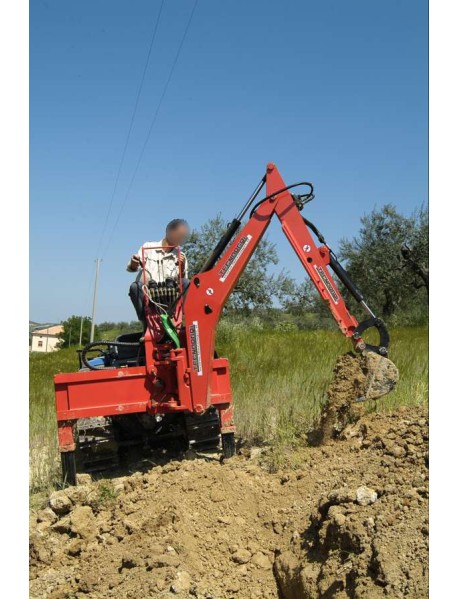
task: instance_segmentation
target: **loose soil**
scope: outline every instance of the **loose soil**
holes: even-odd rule
[[[133,475],[94,483],[88,475],[82,475],[79,486],[53,493],[46,508],[32,512],[30,542],[31,566],[30,596],[34,598],[127,597],[267,598],[370,597],[427,597],[428,489],[427,448],[427,416],[423,409],[406,409],[395,413],[366,416],[343,430],[340,438],[323,447],[308,447],[289,455],[289,466],[271,475],[263,464],[269,461],[269,448],[254,448],[222,464],[217,460],[186,457],[160,465],[142,463]]]
[[[361,417],[361,408],[353,401],[367,384],[362,360],[349,354],[339,359],[317,436],[326,444],[301,448],[285,456],[285,467],[272,474],[272,449],[268,447],[243,448],[236,457],[224,462],[214,457],[201,458],[191,452],[174,459],[157,452],[138,463],[134,474],[93,482],[88,474],[79,476],[79,486],[54,492],[42,508],[31,512],[30,533],[30,597],[59,599],[92,598],[194,597],[198,599],[296,599],[409,597],[420,599],[428,597],[428,426],[426,409],[418,408]]]

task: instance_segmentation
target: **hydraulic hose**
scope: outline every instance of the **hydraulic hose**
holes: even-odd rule
[[[141,343],[139,342],[131,342],[109,341],[98,341],[89,343],[85,346],[81,353],[81,361],[84,366],[90,370],[101,370],[106,367],[99,367],[93,366],[87,361],[86,354],[94,348],[101,346],[111,347],[113,346],[136,347],[140,347]]]
[[[254,205],[250,213],[251,218],[255,212],[260,205],[264,202],[271,199],[277,195],[286,191],[293,188],[300,186],[307,186],[310,188],[310,192],[307,194],[305,194],[306,200],[313,199],[314,195],[314,188],[312,183],[303,181],[305,182],[300,182],[289,185],[281,189],[277,190],[269,195],[263,198]]]

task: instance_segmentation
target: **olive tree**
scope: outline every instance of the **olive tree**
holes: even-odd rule
[[[427,212],[421,209],[410,216],[401,215],[391,203],[378,210],[374,210],[361,218],[361,227],[357,235],[350,240],[344,238],[340,244],[340,254],[350,275],[365,294],[374,310],[384,318],[389,318],[396,314],[420,311],[426,319],[427,309],[428,266],[428,223]]]

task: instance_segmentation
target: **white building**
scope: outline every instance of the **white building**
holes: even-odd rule
[[[63,325],[52,325],[45,328],[34,329],[31,334],[31,352],[50,352],[59,349],[57,346],[60,340],[57,335],[63,331]]]

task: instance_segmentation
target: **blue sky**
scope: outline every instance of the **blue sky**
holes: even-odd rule
[[[125,270],[126,263],[142,242],[162,238],[165,224],[174,217],[186,218],[196,228],[218,212],[231,221],[263,174],[267,161],[276,162],[287,184],[305,179],[315,183],[316,198],[303,213],[322,230],[331,246],[337,248],[339,239],[357,233],[360,215],[391,201],[406,215],[427,201],[427,162],[428,6],[425,0],[346,1],[230,1],[199,0],[191,25],[127,201],[126,192],[195,0],[166,0],[104,240],[100,239],[161,0],[135,1],[99,0],[72,2],[35,0],[30,6],[30,319],[38,321],[58,321],[72,314],[90,314],[94,261],[100,244],[102,259],[97,320],[132,320],[136,317],[126,293],[132,278]],[[277,222],[273,222],[267,237],[276,243],[282,265],[299,279],[305,276]],[[116,231],[112,232],[121,207],[125,202]]]

